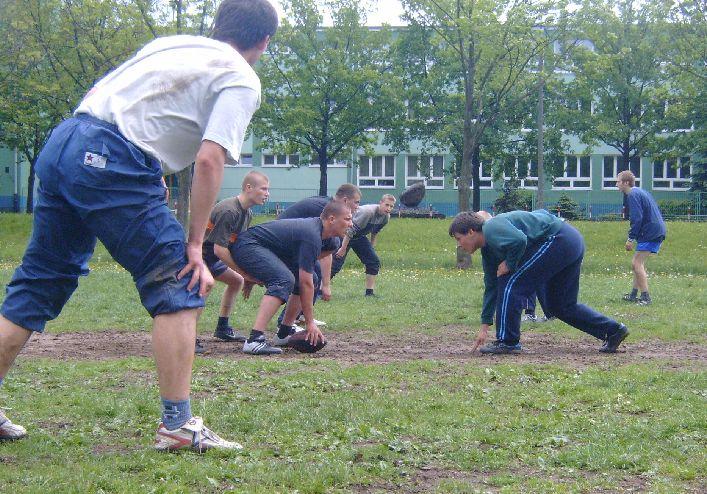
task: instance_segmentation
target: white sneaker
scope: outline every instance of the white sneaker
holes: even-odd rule
[[[282,338],[276,335],[273,339],[273,346],[279,347],[288,346],[290,339],[290,337],[294,334],[305,330],[305,328],[296,324],[293,324],[291,332],[286,337]]]
[[[246,341],[243,346],[243,353],[254,355],[263,355],[280,354],[283,352],[282,349],[271,346],[267,341],[265,336],[261,336],[252,342]]]
[[[298,319],[294,322],[297,324],[307,324],[303,315],[302,315],[298,317]],[[326,326],[327,324],[326,322],[315,319],[313,319],[313,322],[318,326]]]
[[[23,438],[28,434],[25,428],[19,425],[13,423],[7,418],[2,410],[0,410],[0,441],[6,441],[15,440]]]
[[[205,426],[201,417],[193,417],[180,428],[175,430],[169,430],[161,422],[156,433],[155,443],[154,448],[159,451],[176,451],[184,449],[189,449],[201,453],[211,449],[238,450],[244,448],[239,443],[227,441],[223,439]]]
[[[534,314],[529,314],[525,313],[521,318],[521,322],[538,322],[538,319],[536,315]]]

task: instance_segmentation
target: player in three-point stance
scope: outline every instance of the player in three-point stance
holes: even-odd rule
[[[548,308],[553,316],[603,341],[601,352],[614,353],[629,333],[626,327],[589,307],[577,302],[580,272],[584,251],[584,242],[580,233],[573,227],[544,210],[530,212],[516,211],[500,214],[492,218],[473,212],[462,212],[455,217],[449,228],[449,235],[455,238],[459,246],[471,254],[481,248],[485,288],[480,330],[473,349],[481,347],[481,352],[491,354],[509,354],[521,352],[520,337],[520,317],[525,301],[538,287],[544,285]],[[488,330],[494,321],[494,310],[496,314],[496,341],[483,346],[488,337]]]

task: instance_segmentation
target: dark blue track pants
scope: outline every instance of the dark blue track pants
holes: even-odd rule
[[[565,223],[557,234],[549,237],[545,242],[528,249],[515,272],[499,277],[497,287],[496,326],[497,339],[508,344],[517,344],[520,339],[520,323],[521,313],[529,298],[539,286],[545,286],[546,303],[549,313],[566,323],[599,339],[604,340],[619,329],[619,323],[583,304],[578,303],[579,280],[584,251],[584,242],[580,233],[572,226]]]

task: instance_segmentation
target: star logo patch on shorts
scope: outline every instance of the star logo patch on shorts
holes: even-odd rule
[[[86,152],[84,159],[84,165],[90,166],[98,168],[105,168],[107,161],[107,157],[94,153],[90,152]]]

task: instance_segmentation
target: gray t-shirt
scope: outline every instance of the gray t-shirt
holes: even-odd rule
[[[211,213],[206,232],[205,240],[202,247],[202,251],[212,253],[214,244],[227,248],[236,241],[238,234],[246,230],[249,226],[252,220],[252,213],[250,209],[244,209],[236,196],[217,203]]]

